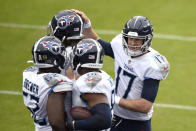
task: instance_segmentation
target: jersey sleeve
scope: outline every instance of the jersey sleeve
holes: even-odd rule
[[[106,95],[107,89],[105,86],[104,80],[100,74],[100,73],[91,72],[91,73],[86,74],[86,75],[81,77],[79,80],[78,82],[77,80],[77,86],[80,92],[83,93],[102,93]]]
[[[104,40],[99,39],[98,41],[101,45],[103,48],[106,55],[111,57],[114,58],[114,54],[110,43],[109,42],[105,42]]]
[[[148,78],[148,77],[151,78],[159,80],[163,80],[166,79],[166,78],[168,74],[170,69],[170,65],[166,58],[158,53],[157,53],[153,55],[151,61],[151,66],[148,67],[146,72],[145,77]]]
[[[65,76],[61,75],[62,74],[50,73],[52,74],[47,74],[43,76],[45,81],[51,89],[50,89],[49,93],[53,91],[53,92],[58,93],[62,92],[71,91],[72,89],[73,84],[72,81]]]

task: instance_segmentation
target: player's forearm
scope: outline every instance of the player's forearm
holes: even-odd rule
[[[96,40],[100,39],[98,35],[96,33],[92,27],[88,28],[85,28],[83,32],[83,33],[86,39],[87,38],[91,38],[95,40]]]
[[[79,15],[80,15],[80,16],[82,19],[84,23],[84,27],[83,25],[84,29],[83,33],[85,36],[85,38],[91,38],[95,40],[98,40],[99,38],[99,37],[94,30],[91,25],[91,21],[90,20],[84,12],[74,9],[71,9],[72,11]]]
[[[72,124],[72,128],[78,130],[101,130],[109,128],[111,125],[111,116],[112,118],[111,113],[110,107],[109,105],[104,103],[99,103],[101,104],[96,104],[91,110],[91,111],[93,115],[93,116],[90,117],[86,119],[82,120],[78,120],[74,121],[74,124]]]
[[[119,103],[119,107],[120,106],[124,108],[132,111],[144,113],[148,113],[149,112],[151,108],[153,103],[142,98],[137,100],[129,100],[121,98]]]

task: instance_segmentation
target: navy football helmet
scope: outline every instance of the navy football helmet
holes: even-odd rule
[[[123,41],[122,41],[125,53],[129,56],[137,56],[142,54],[148,50],[152,43],[153,33],[153,27],[151,23],[146,17],[140,16],[135,16],[126,22],[126,23],[123,29],[122,33],[122,37]],[[143,41],[143,43],[141,47],[140,48],[139,46],[140,50],[130,50],[130,46],[132,48],[139,48],[136,46],[132,46],[128,45],[128,37],[131,38],[138,39],[142,39]]]
[[[32,53],[34,62],[34,65],[39,68],[45,68],[56,67],[60,69],[60,70],[64,69],[64,68],[68,62],[68,58],[66,58],[67,54],[66,56],[65,48],[62,44],[60,40],[54,36],[45,36],[36,41],[32,49]]]
[[[79,67],[92,68],[98,68],[96,69],[102,68],[103,64],[104,55],[104,51],[102,47],[99,42],[90,38],[86,39],[84,39],[79,42],[76,46],[74,50],[74,55],[73,62],[74,70],[76,70],[76,72]]]
[[[47,28],[47,35],[53,35],[60,39],[64,44],[65,39],[66,40],[79,40],[83,38],[83,22],[80,16],[73,12],[74,11],[68,10],[64,10],[59,12],[52,18],[52,19]]]

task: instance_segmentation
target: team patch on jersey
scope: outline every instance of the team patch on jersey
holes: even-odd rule
[[[85,82],[87,86],[92,88],[98,84],[101,80],[102,78],[100,74],[95,72],[90,72],[92,73],[88,73],[85,79]]]

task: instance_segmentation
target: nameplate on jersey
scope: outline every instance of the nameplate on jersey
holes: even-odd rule
[[[23,87],[32,93],[38,95],[39,86],[36,84],[32,82],[27,79],[25,79],[23,85]]]

